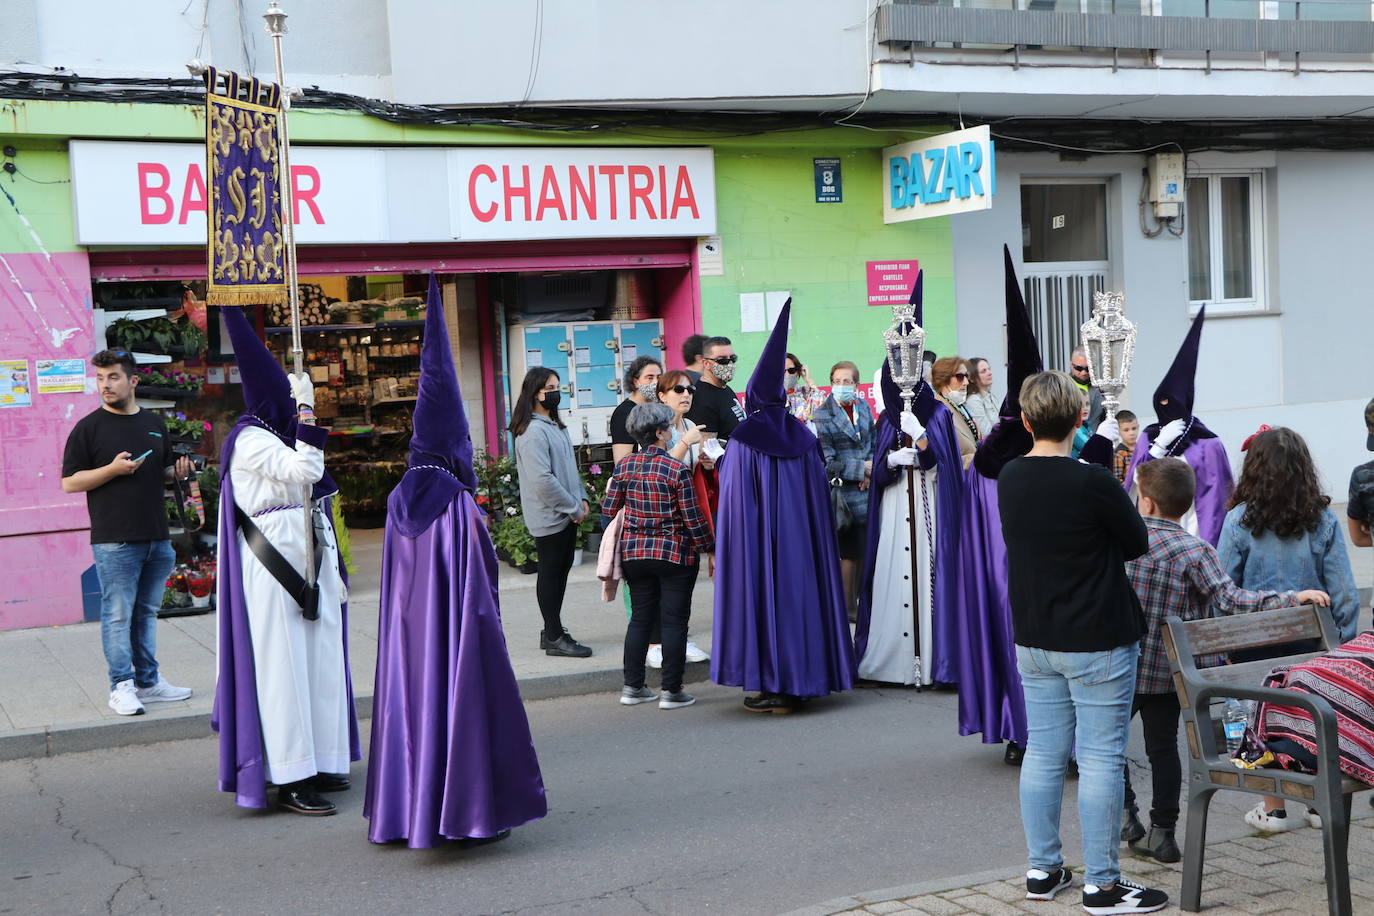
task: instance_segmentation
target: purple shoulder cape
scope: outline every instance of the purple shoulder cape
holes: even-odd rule
[[[856,670],[841,577],[831,498],[820,441],[807,432],[812,446],[795,457],[774,457],[733,436],[719,467],[720,489],[717,525],[717,560],[711,677],[715,683],[802,697],[815,697],[852,688]],[[805,428],[789,416],[786,420],[805,432]]]
[[[266,808],[267,773],[257,698],[253,649],[242,584],[242,561],[239,551],[230,465],[237,436],[250,424],[241,420],[227,436],[221,451],[217,588],[218,622],[217,682],[210,727],[219,734],[219,790],[235,793],[235,802],[245,808]],[[350,759],[357,761],[362,757],[351,679],[348,650],[348,608],[345,602],[342,607],[345,672],[349,699]],[[304,425],[299,431],[302,440],[322,448],[328,431]],[[323,507],[326,518],[333,518],[327,500]],[[346,585],[347,570],[339,568]]]
[[[931,673],[933,680],[951,683],[957,681],[957,617],[959,613],[958,580],[958,545],[954,533],[958,531],[964,484],[964,470],[950,411],[941,404],[924,420],[930,448],[919,455],[921,469],[939,468],[937,483],[935,577],[932,614],[934,661]],[[857,622],[855,632],[855,654],[861,659],[866,652],[872,611],[872,594],[877,552],[881,538],[880,509],[884,491],[903,476],[903,472],[889,470],[884,456],[898,446],[901,433],[889,420],[886,411],[878,422],[876,430],[864,558],[859,586]]]
[[[373,723],[364,809],[372,843],[405,840],[411,848],[431,848],[445,839],[491,836],[545,816],[547,809],[544,784],[502,628],[498,594],[498,564],[481,511],[463,486],[426,528],[411,536],[400,522],[402,503],[417,485],[428,493],[436,490],[414,480],[412,487],[398,487],[391,493],[383,551]],[[440,469],[423,468],[410,471],[408,477],[446,476]]]
[[[1180,455],[1194,471],[1196,480],[1195,506],[1198,522],[1198,535],[1214,547],[1218,544],[1233,488],[1233,478],[1229,459],[1221,439],[1210,434],[1204,437],[1190,439]],[[1152,460],[1149,450],[1154,436],[1147,430],[1141,434],[1123,485],[1129,491],[1133,485],[1135,470],[1140,464]]]
[[[1024,746],[1028,736],[1023,692],[1016,664],[1008,591],[1008,563],[999,514],[996,479],[984,476],[972,465],[967,472],[962,518],[958,538],[962,608],[958,637],[958,663],[959,726],[961,735],[980,733],[985,744],[1013,741]]]

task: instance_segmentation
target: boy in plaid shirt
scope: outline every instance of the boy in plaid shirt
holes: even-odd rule
[[[1136,846],[1161,862],[1177,862],[1181,857],[1174,835],[1179,810],[1182,770],[1176,741],[1180,709],[1171,678],[1162,636],[1167,616],[1175,615],[1187,620],[1287,607],[1305,603],[1329,604],[1329,595],[1320,591],[1250,591],[1237,587],[1223,570],[1215,549],[1207,542],[1185,531],[1179,521],[1194,502],[1195,478],[1191,467],[1180,458],[1164,458],[1140,464],[1136,470],[1139,491],[1138,508],[1149,531],[1150,549],[1145,555],[1126,564],[1127,572],[1147,619],[1148,631],[1141,643],[1132,715],[1141,714],[1146,750],[1152,772],[1151,827],[1148,834],[1140,821],[1128,765],[1125,772],[1125,810],[1121,839]]]

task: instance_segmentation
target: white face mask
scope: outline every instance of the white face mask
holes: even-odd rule
[[[961,406],[965,403],[966,397],[966,391],[955,389],[947,392],[945,396],[948,401],[955,406]]]

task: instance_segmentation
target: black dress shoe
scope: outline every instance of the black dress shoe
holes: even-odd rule
[[[797,707],[796,698],[783,694],[760,693],[756,696],[745,696],[743,703],[746,709],[754,712],[781,715],[789,714]]]
[[[1146,836],[1146,830],[1139,818],[1137,807],[1125,808],[1120,837],[1121,841],[1132,845]]]
[[[593,653],[591,648],[579,643],[572,638],[566,630],[556,641],[550,642],[541,634],[541,641],[544,645],[544,652],[549,656],[580,658],[590,657]]]
[[[1181,860],[1181,852],[1176,842],[1174,828],[1165,828],[1152,825],[1144,842],[1138,845],[1133,845],[1134,850],[1147,853],[1161,863],[1175,863]]]
[[[1025,753],[1025,747],[1014,742],[1008,741],[1004,755],[1004,763],[1010,766],[1020,767],[1022,765]]]
[[[310,787],[310,781],[307,780],[280,787],[277,796],[277,804],[280,809],[307,816],[325,816],[334,815],[337,811],[336,806],[316,793]]]
[[[332,792],[348,790],[351,786],[350,776],[341,774],[319,773],[309,781],[309,788],[316,792]]]
[[[456,841],[457,846],[464,849],[473,848],[499,842],[508,838],[511,834],[510,829],[503,829],[493,836],[489,837],[466,837]]]

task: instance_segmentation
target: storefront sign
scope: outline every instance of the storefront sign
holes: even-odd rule
[[[815,199],[817,203],[843,202],[842,189],[841,160],[837,158],[818,158],[813,160],[815,191]]]
[[[716,230],[713,153],[710,149],[374,148],[292,146],[291,163],[298,244],[690,236],[712,236]],[[206,215],[205,150],[200,144],[71,141],[70,152],[78,242],[83,245],[204,245]]]
[[[989,126],[983,126],[941,135],[884,149],[882,159],[884,223],[893,223],[991,208],[996,189],[995,154]]]
[[[891,261],[874,261],[866,262],[867,287],[867,301],[869,306],[889,306],[908,303],[919,269],[919,263],[916,259]]]

